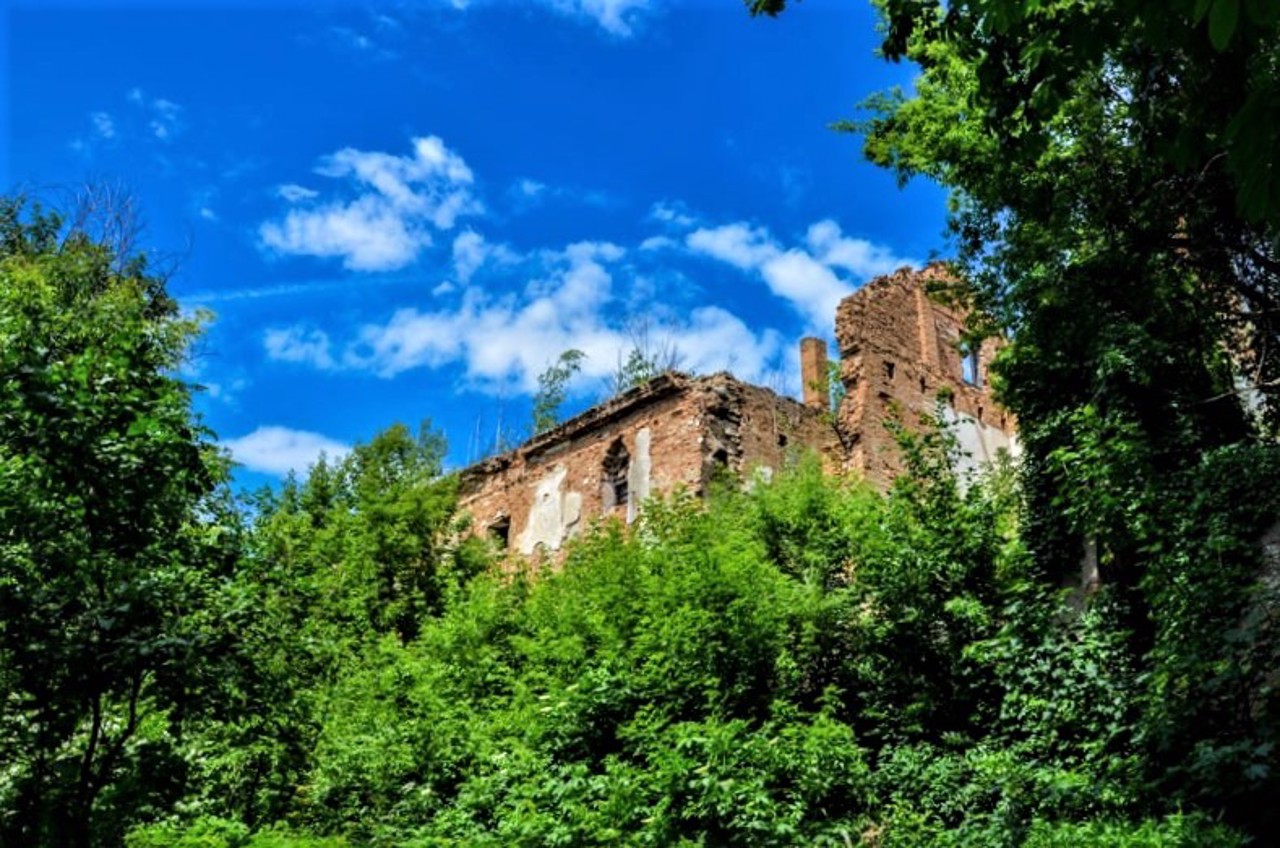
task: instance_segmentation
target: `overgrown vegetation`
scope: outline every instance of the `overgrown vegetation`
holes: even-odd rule
[[[1047,582],[1026,538],[1024,499],[1011,469],[965,488],[952,475],[946,431],[900,436],[911,471],[887,498],[853,482],[826,479],[812,459],[747,494],[728,487],[704,503],[685,494],[649,504],[634,530],[601,523],[555,568],[500,576],[483,541],[467,538],[438,434],[395,425],[336,464],[322,459],[305,476],[237,507],[219,484],[226,471],[190,415],[188,390],[170,374],[193,330],[140,265],[114,263],[110,251],[14,204],[6,207],[4,456],[4,615],[0,641],[3,834],[6,844],[158,846],[387,846],[453,844],[1231,845],[1270,831],[1264,799],[1275,791],[1274,602],[1259,591],[1257,537],[1277,512],[1275,449],[1236,447],[1212,453],[1161,513],[1165,534],[1144,580],[1106,585],[1088,604]],[[1134,638],[1134,591],[1154,614],[1145,645]]]
[[[1012,335],[995,368],[1000,394],[1021,423],[1025,460],[974,482],[954,479],[946,430],[899,433],[910,471],[887,497],[801,462],[769,484],[648,503],[634,528],[604,521],[571,548],[562,567],[498,574],[486,543],[468,536],[438,434],[395,425],[337,463],[321,459],[304,478],[239,501],[227,491],[227,466],[190,410],[190,388],[174,375],[199,324],[181,315],[159,279],[126,248],[12,200],[0,203],[0,837],[3,845],[240,848],[510,844],[985,846],[1221,846],[1269,843],[1280,829],[1273,801],[1280,789],[1280,581],[1261,544],[1280,518],[1280,449],[1275,442],[1276,184],[1266,119],[1275,107],[1277,14],[1260,2],[884,1],[887,56],[918,61],[924,72],[915,95],[881,97],[866,129],[868,155],[907,178],[924,174],[951,188],[959,261],[983,331]],[[619,390],[657,374],[675,353],[640,343],[616,376]],[[575,361],[562,360],[544,382],[543,423],[552,422]],[[1078,572],[1087,550],[1096,557],[1100,588],[1082,592]],[[758,0],[756,11],[781,12],[781,0]]]
[[[408,635],[380,615],[383,579],[360,539],[374,519],[357,500],[327,501],[333,486],[322,471],[261,509],[240,591],[256,593],[242,661],[258,686],[229,717],[193,721],[186,732],[194,773],[178,813],[132,831],[130,846],[527,844],[1206,845],[1245,844],[1253,793],[1273,790],[1269,754],[1223,747],[1212,706],[1171,695],[1199,671],[1156,646],[1141,656],[1131,650],[1123,606],[1106,587],[1081,614],[1069,595],[1040,583],[1018,535],[1019,493],[1008,474],[962,490],[949,471],[945,433],[921,440],[903,436],[915,472],[887,498],[853,483],[830,480],[812,459],[749,494],[725,488],[705,504],[685,494],[650,504],[634,533],[605,522],[572,549],[562,567],[505,575],[475,571],[470,549],[444,550],[434,562],[439,587],[420,593],[420,629]],[[1207,600],[1178,620],[1212,633],[1235,613]],[[1193,780],[1168,781],[1169,770],[1214,767],[1212,796]],[[1218,528],[1219,539],[1249,537],[1256,516],[1239,515]],[[1245,674],[1217,686],[1256,696],[1266,688]],[[1254,628],[1250,649],[1275,642]],[[1224,814],[1245,820],[1240,831],[1218,821]],[[1225,556],[1253,563],[1244,545]]]
[[[538,376],[539,387],[533,398],[532,423],[532,434],[536,436],[551,429],[560,423],[560,409],[566,398],[568,382],[581,370],[581,364],[586,355],[581,351],[573,348],[565,351]]]

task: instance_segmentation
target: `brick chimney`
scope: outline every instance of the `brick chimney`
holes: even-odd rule
[[[825,412],[829,407],[829,385],[827,345],[824,340],[807,336],[800,341],[800,353],[803,400],[805,405]]]

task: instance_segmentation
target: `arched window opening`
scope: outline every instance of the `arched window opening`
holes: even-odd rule
[[[504,514],[497,517],[489,526],[488,531],[491,537],[496,541],[500,548],[504,550],[508,548],[510,539],[511,518]]]
[[[609,446],[602,464],[602,482],[601,486],[603,509],[607,512],[617,507],[627,504],[629,495],[627,478],[630,461],[630,455],[620,437]]]

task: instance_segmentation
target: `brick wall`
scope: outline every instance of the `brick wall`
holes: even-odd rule
[[[836,317],[836,334],[840,350],[840,375],[846,391],[836,417],[844,446],[844,468],[860,474],[882,489],[903,472],[902,456],[885,424],[895,419],[910,427],[918,427],[921,414],[934,415],[940,390],[950,397],[943,410],[968,456],[961,464],[963,470],[991,460],[1000,449],[1017,451],[1014,422],[992,400],[987,370],[1000,342],[986,339],[967,367],[959,347],[965,314],[930,298],[925,287],[931,279],[945,279],[945,270],[937,264],[918,272],[905,269],[873,281],[840,303]]]
[[[746,384],[724,373],[696,379],[672,372],[595,407],[514,450],[471,467],[461,474],[461,507],[473,516],[477,531],[505,535],[510,549],[528,555],[541,548],[552,551],[599,519],[611,516],[629,523],[635,519],[637,507],[650,494],[669,493],[680,487],[700,495],[720,466],[745,479],[757,468],[777,470],[804,448],[830,453],[837,440],[827,416],[766,389]]]
[[[974,468],[1005,450],[1017,452],[1014,422],[992,401],[987,369],[1000,343],[988,339],[967,363],[959,347],[965,314],[929,298],[925,284],[946,274],[937,264],[918,272],[906,270],[872,281],[840,304],[836,317],[840,377],[847,391],[833,419],[825,408],[825,392],[807,390],[809,405],[722,374],[694,378],[671,372],[589,410],[512,451],[477,464],[462,473],[461,506],[474,517],[477,532],[502,534],[511,549],[528,555],[541,548],[554,551],[594,522],[610,516],[631,523],[645,497],[682,488],[700,495],[721,468],[746,481],[758,469],[768,476],[808,449],[821,455],[829,471],[859,474],[884,489],[903,471],[902,455],[885,425],[892,419],[917,428],[922,414],[934,415],[940,391],[948,398],[942,410],[964,452],[960,470]],[[824,371],[825,344],[806,339],[803,349],[804,370],[812,375]]]

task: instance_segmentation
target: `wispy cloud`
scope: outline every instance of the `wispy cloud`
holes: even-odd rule
[[[854,291],[856,283],[917,262],[896,255],[890,248],[861,239],[845,236],[836,221],[824,220],[812,225],[806,234],[805,247],[784,247],[764,228],[741,222],[694,230],[686,235],[685,244],[690,250],[729,264],[743,271],[759,274],[774,295],[788,302],[815,328],[828,328],[831,324],[839,301]],[[837,270],[846,272],[853,280],[837,275]]]
[[[546,184],[536,180],[528,178],[522,178],[514,183],[511,188],[512,194],[521,197],[530,199],[535,198],[543,194],[547,188]]]
[[[452,250],[454,270],[457,281],[464,284],[468,282],[476,271],[487,264],[494,263],[504,265],[514,264],[520,260],[519,256],[505,245],[489,243],[481,234],[469,229],[455,237]]]
[[[699,218],[691,212],[683,202],[677,201],[659,201],[652,205],[649,212],[649,219],[676,228],[687,229],[699,224]]]
[[[593,24],[611,36],[619,38],[628,38],[633,36],[646,15],[653,13],[660,4],[660,0],[533,0],[539,5],[563,17]],[[464,11],[474,6],[499,5],[524,6],[530,0],[437,0],[442,5],[447,5],[458,11]]]
[[[266,332],[264,339],[264,346],[269,358],[278,361],[306,364],[321,370],[332,369],[336,364],[331,354],[331,346],[329,337],[323,330],[301,326],[292,327],[271,329]]]
[[[562,351],[576,347],[587,354],[580,380],[587,382],[609,376],[633,343],[625,311],[618,308],[628,289],[645,291],[649,299],[640,305],[642,314],[653,315],[652,335],[676,340],[685,366],[700,372],[729,369],[748,379],[759,379],[778,368],[784,346],[781,334],[773,330],[753,331],[740,318],[719,307],[698,307],[681,317],[657,304],[648,281],[633,274],[623,248],[607,242],[579,242],[558,251],[544,251],[523,260],[537,264],[542,271],[519,291],[498,296],[475,284],[465,288],[452,307],[435,310],[403,307],[384,322],[366,324],[338,348],[325,333],[303,325],[276,329],[267,337],[266,354],[274,360],[308,363],[314,367],[369,371],[386,379],[413,369],[462,365],[470,385],[481,390],[530,392],[537,386],[537,375]],[[615,291],[620,280],[625,291]]]
[[[149,126],[154,137],[162,141],[167,141],[180,132],[183,127],[181,121],[182,106],[172,101],[162,98],[157,98],[150,103],[151,118]]]
[[[339,441],[311,431],[297,430],[281,426],[261,426],[244,436],[227,440],[222,443],[230,452],[234,460],[248,469],[284,477],[290,470],[303,471],[315,462],[323,452],[329,459],[339,459],[351,451],[349,446]]]
[[[319,192],[296,184],[287,184],[279,186],[276,193],[279,197],[290,203],[301,203],[308,200],[313,200],[319,196]]]
[[[95,131],[98,136],[104,139],[111,139],[115,137],[116,132],[113,118],[110,114],[104,111],[91,112],[90,118]]]
[[[625,38],[632,36],[642,16],[655,9],[658,4],[653,0],[543,0],[544,4],[560,14],[592,21],[611,35]]]
[[[330,279],[317,279],[285,283],[249,285],[240,288],[208,289],[179,295],[185,304],[207,306],[219,303],[273,298],[306,296],[347,289],[352,285],[349,276]],[[421,277],[416,275],[378,275],[361,279],[361,287],[418,284],[422,282]]]
[[[264,247],[278,254],[341,259],[345,268],[360,271],[392,270],[410,265],[433,240],[432,230],[450,230],[459,217],[480,214],[484,209],[471,190],[473,175],[464,160],[435,136],[414,139],[412,154],[404,156],[346,148],[322,159],[314,173],[344,183],[338,198],[316,202],[311,190],[291,185],[280,190],[292,207],[282,218],[261,224],[258,234]]]
[[[809,226],[806,236],[806,243],[810,252],[821,262],[832,267],[840,268],[863,280],[890,273],[906,265],[919,266],[919,261],[899,256],[887,246],[876,244],[867,240],[845,236],[836,222],[826,219]]]
[[[566,203],[603,208],[617,205],[620,201],[614,196],[604,191],[576,186],[552,186],[538,180],[526,177],[517,180],[508,187],[507,194],[512,210],[517,213],[524,213],[550,202]]]

